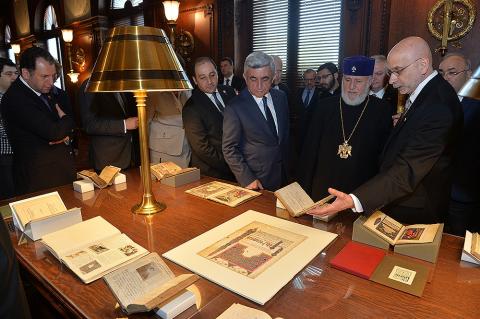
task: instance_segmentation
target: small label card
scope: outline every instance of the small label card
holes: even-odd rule
[[[399,282],[404,284],[411,285],[413,281],[416,274],[416,271],[411,270],[397,266],[394,266],[394,267],[390,274],[388,278]]]

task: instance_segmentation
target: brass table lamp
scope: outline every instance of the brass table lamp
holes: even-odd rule
[[[161,211],[166,208],[166,204],[156,201],[151,188],[151,179],[148,140],[146,101],[147,91],[171,91],[190,90],[192,87],[185,72],[180,64],[164,31],[156,28],[140,26],[130,26],[126,27],[117,27],[110,30],[97,59],[88,83],[86,87],[86,92],[132,92],[135,96],[138,112],[141,166],[141,176],[144,188],[142,202],[131,209],[133,213],[150,215]]]
[[[468,97],[476,99],[480,99],[480,65],[475,71],[472,76],[463,86],[460,90],[458,94],[458,95],[466,97]]]

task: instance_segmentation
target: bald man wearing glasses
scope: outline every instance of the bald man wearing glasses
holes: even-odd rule
[[[454,169],[455,173],[453,179],[450,207],[446,227],[450,233],[463,236],[466,229],[473,232],[480,232],[480,218],[479,214],[480,206],[480,185],[473,176],[480,176],[480,149],[472,146],[477,144],[480,139],[480,100],[458,96],[463,108],[464,116],[464,126],[461,140],[454,165]],[[470,60],[459,53],[451,53],[446,55],[439,65],[439,72],[445,80],[449,82],[457,93],[472,75]]]
[[[333,203],[311,211],[314,215],[328,215],[344,210],[349,209],[369,215],[375,211],[380,210],[402,223],[407,224],[443,222],[448,211],[452,173],[452,159],[461,134],[463,118],[461,106],[454,90],[432,66],[432,53],[426,41],[418,37],[408,37],[396,44],[389,53],[387,63],[390,75],[390,83],[402,94],[409,94],[405,111],[392,131],[381,154],[379,173],[349,194],[330,188],[329,192],[337,197]]]

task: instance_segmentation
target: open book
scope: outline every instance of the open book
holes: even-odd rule
[[[120,172],[120,168],[113,166],[105,166],[99,175],[93,171],[88,170],[84,170],[77,172],[77,176],[84,179],[88,180],[94,183],[97,188],[104,188],[112,184],[114,180],[116,175]]]
[[[480,265],[480,250],[479,252],[480,238],[479,233],[472,233],[467,230],[465,236],[464,240],[464,244],[461,257],[461,260]]]
[[[216,318],[219,319],[272,319],[272,317],[263,311],[236,303],[234,303],[226,310],[219,316]]]
[[[251,190],[229,184],[215,181],[209,183],[187,190],[185,192],[196,196],[214,201],[231,207],[235,207],[244,202],[261,195],[261,193]]]
[[[23,232],[24,232],[28,224],[33,221],[63,213],[67,210],[67,209],[58,192],[53,192],[45,194],[10,203],[9,205],[12,211],[13,219],[15,226]]]
[[[163,178],[172,176],[184,173],[190,171],[197,169],[195,168],[182,168],[176,164],[172,162],[161,162],[163,163],[158,163],[150,166],[151,170],[151,173],[159,180],[163,179]]]
[[[50,252],[60,261],[73,271],[83,282],[89,283],[99,278],[125,264],[146,255],[148,251],[134,242],[128,237],[100,216],[93,218],[46,235],[42,237],[42,241]]]
[[[296,181],[274,192],[275,195],[292,216],[297,217],[302,215],[306,213],[310,210],[318,206],[321,206],[327,203],[335,197],[330,195],[316,202],[313,201],[310,197]]]
[[[175,277],[173,273],[157,253],[151,253],[114,271],[105,276],[104,279],[118,301],[124,311],[128,314],[140,312],[147,312],[184,292],[186,288],[200,278],[195,274],[185,274]]]
[[[77,223],[82,221],[81,211],[79,207],[68,210],[57,192],[53,192],[41,195],[10,203],[9,206],[12,213],[13,222],[16,227],[34,241],[39,239],[46,234],[50,233]]]
[[[368,229],[392,245],[401,244],[424,243],[428,243],[433,242],[437,233],[440,224],[418,224],[405,226],[380,211],[376,211],[362,224]]]

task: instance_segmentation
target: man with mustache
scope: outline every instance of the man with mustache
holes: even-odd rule
[[[341,94],[320,100],[318,105],[313,112],[306,136],[301,158],[301,169],[299,181],[314,200],[318,200],[328,195],[328,188],[332,185],[344,190],[351,191],[376,174],[378,170],[378,159],[391,128],[391,115],[384,101],[369,95],[375,60],[364,56],[356,56],[343,59],[343,74],[341,90]]]

